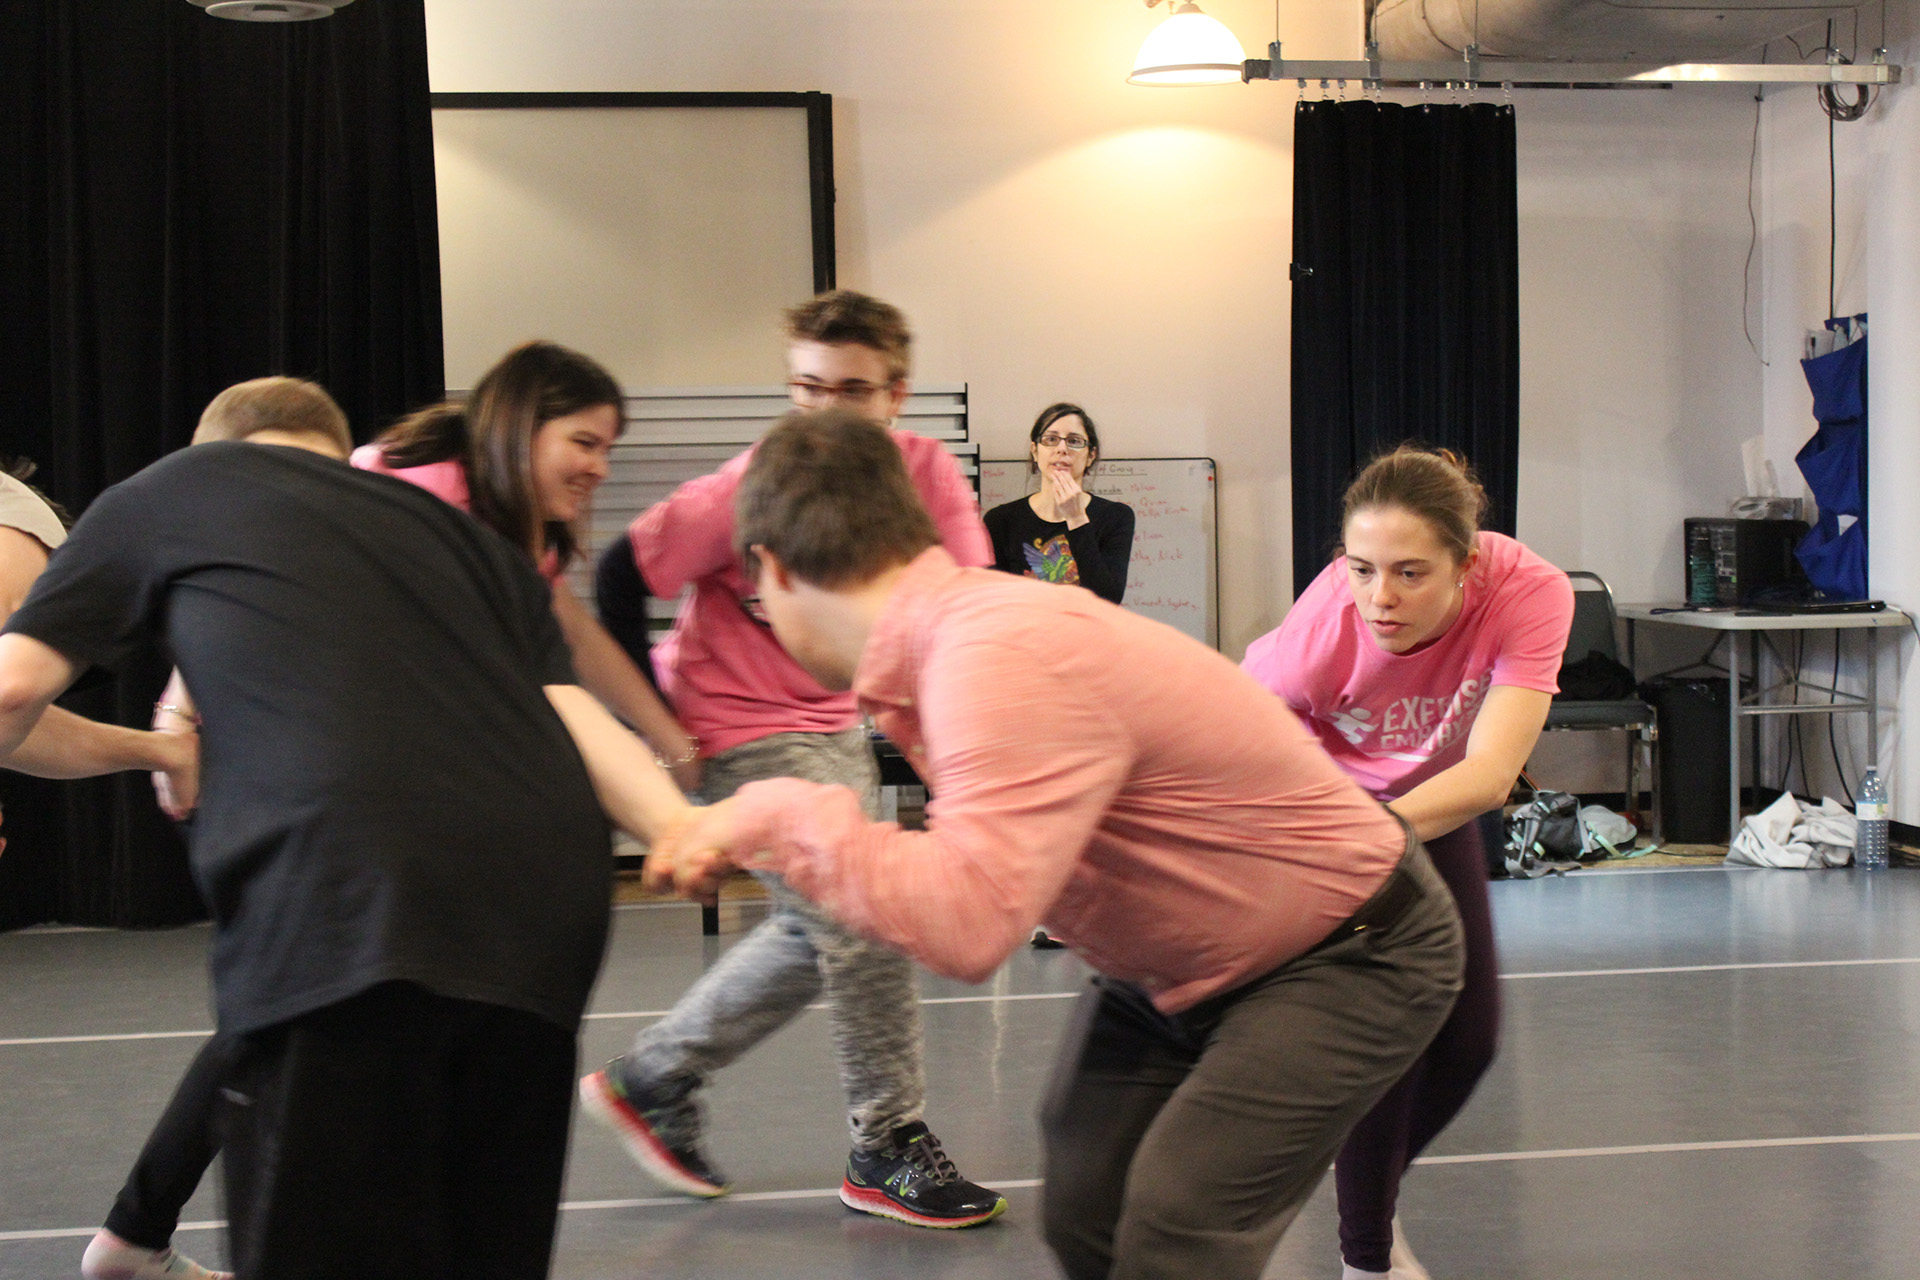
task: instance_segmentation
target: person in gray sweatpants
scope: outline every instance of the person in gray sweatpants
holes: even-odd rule
[[[963,1178],[923,1119],[922,1025],[912,966],[895,951],[848,931],[769,874],[772,913],[691,988],[666,1018],[640,1035],[628,1054],[580,1081],[583,1107],[615,1132],[637,1163],[663,1185],[694,1196],[724,1195],[728,1185],[701,1147],[700,1091],[708,1079],[825,994],[852,1144],[840,1195],[848,1207],[922,1227],[976,1226],[1005,1211],[1004,1198]],[[878,814],[878,770],[853,697],[821,688],[772,638],[732,544],[734,494],[751,453],[681,488],[641,515],[610,554],[627,556],[604,581],[670,597],[690,588],[670,641],[661,646],[661,682],[683,724],[699,737],[704,797],[718,803],[749,782],[787,777],[846,787],[860,797],[869,818]],[[910,337],[898,309],[844,289],[814,298],[788,312],[788,387],[796,404],[842,403],[873,422],[893,422],[907,399]],[[949,451],[936,440],[894,430],[891,438],[944,543],[961,562],[985,566],[993,559],[974,493]]]
[[[850,1140],[856,1148],[873,1146],[894,1130],[921,1118],[925,1088],[920,1049],[922,1027],[912,964],[896,951],[843,929],[773,873],[757,874],[773,902],[771,913],[689,989],[665,1018],[639,1033],[622,1063],[628,1079],[657,1083],[686,1098],[684,1110],[664,1109],[663,1138],[682,1143],[699,1137],[697,1091],[707,1076],[731,1063],[827,992],[841,1085],[847,1099]],[[701,795],[710,803],[725,799],[749,782],[784,777],[846,786],[861,796],[869,819],[878,819],[879,776],[864,728],[830,734],[780,733],[736,747],[708,761]]]

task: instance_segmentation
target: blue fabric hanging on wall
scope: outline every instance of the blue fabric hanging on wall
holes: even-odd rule
[[[1843,348],[1802,362],[1819,428],[1795,457],[1819,508],[1818,521],[1795,551],[1813,586],[1829,597],[1860,600],[1868,595],[1867,465],[1868,339],[1863,337]],[[1848,324],[1846,320],[1829,320],[1829,329]],[[1841,516],[1853,518],[1843,529]]]

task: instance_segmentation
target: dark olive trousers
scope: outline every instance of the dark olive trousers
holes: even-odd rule
[[[1326,1171],[1350,1129],[1414,1062],[1445,1019],[1461,984],[1461,928],[1451,895],[1415,841],[1404,865],[1420,894],[1391,924],[1323,945],[1228,993],[1172,1016],[1161,1014],[1135,986],[1099,979],[1082,998],[1058,1059],[1042,1118],[1045,1146],[1044,1229],[1049,1244],[1070,1280],[1256,1280],[1285,1229]]]

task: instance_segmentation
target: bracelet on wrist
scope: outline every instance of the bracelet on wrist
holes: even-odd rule
[[[687,747],[679,756],[669,759],[656,751],[655,760],[662,768],[669,769],[681,766],[692,762],[699,756],[701,744],[697,736],[689,735]]]
[[[163,701],[157,701],[154,705],[154,711],[156,715],[163,712],[172,714],[186,720],[196,729],[202,726],[202,719],[197,713],[179,705]]]

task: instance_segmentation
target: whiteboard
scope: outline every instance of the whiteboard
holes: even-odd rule
[[[1218,648],[1215,463],[1206,458],[1101,459],[1086,487],[1090,493],[1132,506],[1135,514],[1135,535],[1124,605],[1131,610],[1171,625],[1211,646]],[[980,494],[983,511],[1030,494],[1038,485],[1023,459],[980,462]]]

